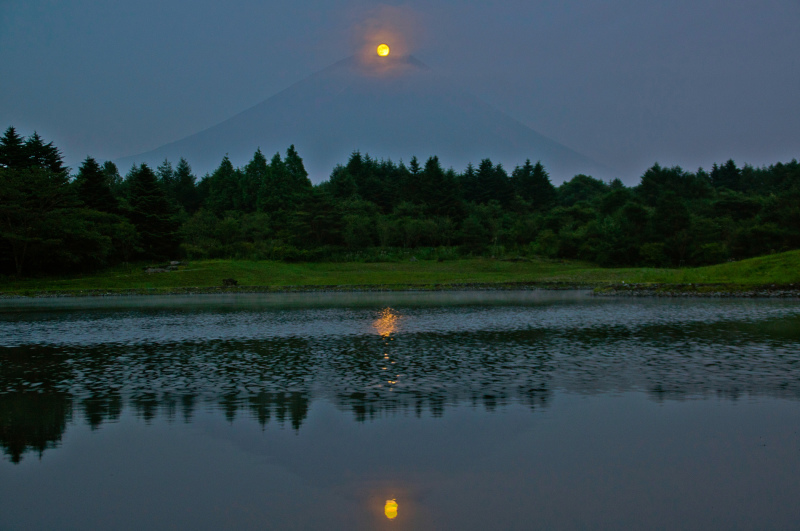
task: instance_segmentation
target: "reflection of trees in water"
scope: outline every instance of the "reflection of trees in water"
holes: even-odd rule
[[[299,429],[306,419],[312,399],[326,398],[361,421],[396,412],[440,416],[449,405],[466,404],[492,411],[514,402],[541,409],[551,402],[553,389],[584,393],[645,390],[654,400],[671,400],[710,395],[734,400],[751,394],[800,399],[798,332],[795,328],[731,322],[645,325],[641,326],[604,325],[584,328],[543,328],[405,333],[394,319],[375,333],[353,336],[343,335],[171,343],[105,344],[87,347],[28,346],[0,349],[0,445],[15,463],[25,451],[43,451],[58,444],[68,422],[81,417],[95,430],[105,422],[117,422],[126,409],[148,423],[156,418],[191,422],[198,407],[219,409],[229,421],[244,417]]]
[[[46,449],[58,447],[69,421],[81,416],[93,430],[98,428],[105,422],[118,422],[124,408],[128,407],[147,423],[160,416],[170,421],[175,420],[179,411],[184,422],[191,423],[196,408],[201,405],[212,406],[222,410],[228,420],[232,422],[240,412],[245,412],[264,426],[271,422],[275,422],[282,426],[288,423],[294,430],[299,430],[308,413],[312,397],[307,393],[296,392],[286,393],[260,393],[245,397],[226,395],[220,397],[215,401],[205,400],[200,404],[195,395],[187,395],[144,393],[126,400],[118,395],[94,396],[78,398],[62,393],[44,393],[28,392],[0,394],[0,446],[15,464],[19,462],[26,451],[36,451],[41,455]]]
[[[353,338],[335,338],[325,345],[340,354],[327,360],[329,370],[338,376],[326,387],[340,407],[351,410],[359,421],[374,418],[385,412],[412,412],[418,416],[427,411],[433,416],[441,416],[447,406],[462,404],[483,406],[488,412],[513,402],[539,407],[547,405],[551,387],[548,366],[551,356],[546,350],[535,347],[545,335],[540,331],[508,332],[422,333],[376,338],[372,335]]]
[[[73,408],[71,396],[67,393],[59,391],[59,383],[71,377],[74,371],[52,355],[52,349],[33,346],[29,347],[0,348],[0,446],[15,464],[20,462],[23,452],[36,451],[41,455],[46,449],[56,447],[60,441],[68,423],[72,418]]]
[[[87,422],[93,430],[99,428],[104,421],[117,421],[122,413],[123,407],[123,398],[117,393],[112,392],[105,394],[99,394],[84,398],[80,400],[79,405]]]
[[[419,417],[426,411],[435,417],[443,416],[446,405],[454,406],[463,403],[467,403],[474,407],[482,406],[486,411],[491,412],[513,403],[520,403],[526,405],[532,409],[546,407],[552,399],[552,390],[545,388],[529,389],[513,397],[506,393],[473,395],[464,402],[451,399],[443,395],[412,393],[389,398],[379,393],[362,393],[356,392],[349,395],[339,395],[336,402],[341,406],[352,411],[356,420],[360,422],[378,417],[387,412],[391,413],[398,412],[403,413],[412,412]]]
[[[36,451],[41,455],[46,449],[56,447],[60,441],[68,423],[72,416],[72,402],[69,396],[58,393],[17,393],[0,395],[0,446],[13,463],[20,463],[23,452]]]

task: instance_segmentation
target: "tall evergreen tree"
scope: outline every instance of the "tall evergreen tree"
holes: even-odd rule
[[[408,168],[410,172],[412,175],[416,175],[421,171],[421,167],[418,160],[416,156],[412,156],[410,160]]]
[[[24,151],[27,161],[27,166],[40,167],[56,174],[67,175],[68,171],[63,162],[63,157],[60,151],[54,146],[52,142],[46,143],[35,131],[31,136],[26,139],[24,146]]]
[[[740,185],[741,171],[733,160],[729,159],[724,165],[720,166],[714,163],[710,176],[712,185],[716,188],[727,188],[731,190],[740,190]]]
[[[305,201],[311,198],[312,188],[308,175],[303,166],[302,160],[292,146],[287,151],[287,156],[285,160],[281,159],[280,153],[276,153],[272,158],[269,164],[267,180],[259,195],[259,209],[266,212],[290,211],[297,207]]]
[[[275,153],[269,163],[267,177],[259,192],[259,199],[258,210],[265,212],[272,213],[283,210],[289,210],[292,204],[291,191],[291,177],[279,153]]]
[[[219,167],[207,178],[208,182],[208,196],[206,199],[206,205],[214,212],[218,215],[222,215],[227,211],[233,210],[237,208],[241,202],[241,193],[238,172],[232,164],[227,154],[223,159]]]
[[[174,187],[174,170],[171,162],[165,158],[163,162],[157,167],[156,172],[157,178],[169,195],[171,195]]]
[[[114,196],[119,200],[126,196],[124,189],[124,181],[115,163],[111,161],[105,161],[102,167],[102,172]]]
[[[541,210],[551,205],[555,199],[556,191],[549,178],[548,174],[539,160],[533,166],[528,158],[522,167],[516,167],[512,174],[512,183],[516,192],[522,199],[526,201],[536,210]]]
[[[294,145],[290,145],[286,152],[285,163],[287,170],[297,184],[298,189],[309,188],[310,190],[311,183],[308,179],[308,173],[305,168],[302,159],[296,150]]]
[[[177,232],[178,226],[175,216],[175,212],[155,174],[145,163],[138,167],[134,167],[127,177],[128,185],[128,215],[139,235],[139,243],[143,256],[150,258],[163,259],[173,256],[177,249],[178,239]]]
[[[113,213],[118,211],[118,203],[111,190],[110,184],[105,174],[102,169],[92,157],[87,157],[82,164],[79,170],[75,180],[78,196],[88,208],[100,211]]]
[[[453,172],[444,172],[437,156],[432,156],[426,162],[423,170],[420,175],[420,193],[419,202],[427,206],[426,210],[429,215],[444,217],[458,215],[458,189]]]
[[[363,155],[359,152],[355,150],[351,155],[345,167],[349,175],[351,175],[356,185],[358,196],[364,199],[380,205],[386,205],[388,199],[385,192],[386,184],[378,175],[378,163],[367,154]]]
[[[192,172],[190,165],[185,158],[181,157],[175,170],[174,175],[174,201],[183,208],[186,212],[191,214],[197,211],[200,205],[200,200],[196,184],[196,178]]]
[[[311,197],[312,184],[308,177],[308,173],[305,168],[302,159],[297,152],[293,144],[287,150],[284,162],[285,167],[290,180],[290,187],[294,202],[298,204]]]
[[[0,139],[0,167],[12,169],[20,169],[27,166],[27,155],[24,144],[24,139],[18,134],[13,126],[9,126],[6,130],[4,134]]]
[[[474,196],[476,201],[481,204],[485,204],[493,200],[498,201],[501,205],[506,206],[513,200],[513,189],[512,184],[507,174],[501,164],[495,166],[490,159],[486,158],[481,161],[476,172]]]
[[[476,170],[472,163],[470,162],[464,172],[459,177],[460,184],[464,200],[470,202],[477,203],[479,199],[477,176]]]
[[[328,181],[322,184],[324,190],[329,194],[334,197],[341,199],[351,198],[358,193],[358,189],[355,180],[345,167],[338,163],[332,171]]]
[[[259,147],[250,162],[245,167],[243,173],[241,186],[243,210],[246,212],[256,212],[259,202],[259,195],[262,191],[262,187],[265,194],[269,193],[266,185],[269,177],[269,166],[267,161]]]
[[[0,237],[11,249],[16,275],[23,275],[31,258],[38,250],[51,249],[60,245],[58,236],[67,214],[75,207],[76,201],[66,177],[38,167],[0,169]]]

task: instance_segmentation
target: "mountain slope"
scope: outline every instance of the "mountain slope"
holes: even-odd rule
[[[214,170],[226,152],[236,166],[246,163],[258,147],[268,155],[294,144],[302,157],[313,181],[325,180],[336,163],[345,163],[351,151],[358,150],[373,157],[407,161],[414,155],[423,160],[432,155],[438,155],[443,165],[462,170],[468,162],[478,163],[480,159],[488,157],[510,169],[527,159],[542,160],[556,182],[581,172],[603,177],[608,171],[586,157],[540,134],[461,89],[412,57],[395,58],[383,65],[366,64],[352,56],[314,74],[259,104],[211,128],[148,152],[118,161],[123,170],[134,163],[158,164],[166,158],[175,161],[183,155],[199,174]]]

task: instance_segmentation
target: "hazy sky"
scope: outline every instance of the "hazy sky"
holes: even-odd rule
[[[273,2],[246,0],[139,0],[135,2],[88,0],[0,0],[0,127],[15,126],[26,135],[35,129],[62,149],[71,165],[89,155],[105,160],[146,151],[214,125],[356,51],[363,29],[371,20],[394,12],[410,52],[436,70],[442,71],[480,97],[543,134],[618,170],[624,181],[633,183],[653,161],[693,169],[729,158],[758,165],[800,157],[800,2],[796,0],[675,0],[668,2],[633,0],[562,0],[489,2],[440,0],[400,2],[333,1]],[[276,151],[287,146],[267,146],[264,151]]]

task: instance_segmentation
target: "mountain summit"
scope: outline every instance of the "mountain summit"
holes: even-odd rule
[[[158,164],[166,158],[175,161],[184,156],[198,173],[213,171],[226,153],[235,165],[247,163],[258,147],[267,154],[284,150],[293,143],[303,159],[313,182],[325,180],[337,163],[345,163],[352,152],[358,150],[373,157],[408,161],[413,155],[423,160],[436,154],[445,167],[452,166],[460,172],[470,161],[474,164],[487,157],[511,169],[528,158],[542,161],[556,182],[570,178],[577,173],[600,175],[607,173],[598,163],[544,136],[465,91],[412,56],[365,59],[354,56],[338,62],[229,119],[198,133],[148,152],[119,160],[121,170],[134,163]]]

